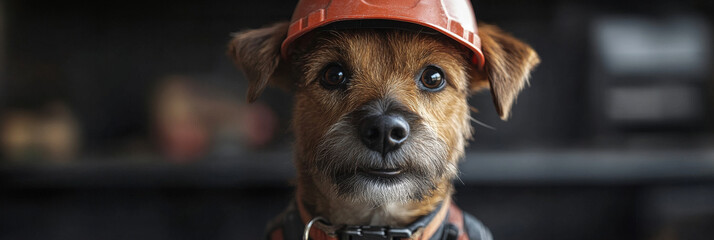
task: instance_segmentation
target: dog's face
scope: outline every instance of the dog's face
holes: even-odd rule
[[[296,91],[296,110],[294,116],[294,128],[299,140],[297,147],[301,168],[322,185],[322,192],[356,201],[380,203],[418,199],[426,195],[440,183],[452,179],[456,174],[456,162],[463,152],[465,139],[470,136],[467,79],[469,66],[466,60],[466,52],[442,37],[401,31],[350,30],[337,32],[331,31],[318,33],[304,50],[296,52],[295,68],[302,71],[299,75],[300,86]]]
[[[462,157],[467,140],[471,135],[470,114],[467,98],[474,91],[490,84],[498,107],[505,117],[516,94],[525,83],[528,73],[538,60],[534,52],[526,45],[494,29],[495,35],[484,40],[484,51],[516,58],[512,60],[489,59],[484,70],[477,69],[469,62],[470,52],[444,36],[400,30],[361,30],[319,31],[307,36],[292,52],[289,60],[281,60],[279,54],[279,44],[285,36],[285,24],[267,28],[239,33],[229,46],[229,52],[251,81],[248,97],[253,101],[269,81],[295,91],[293,126],[296,136],[296,162],[300,178],[310,180],[324,196],[360,203],[380,204],[418,201],[437,192],[444,192],[457,173],[457,162]],[[515,45],[518,49],[504,50],[505,44]],[[497,43],[496,38],[509,38]],[[494,42],[492,47],[485,46],[489,42]],[[510,71],[504,75],[496,71]]]

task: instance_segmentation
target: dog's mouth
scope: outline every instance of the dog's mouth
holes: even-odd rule
[[[393,178],[398,176],[402,174],[403,170],[398,168],[365,168],[360,170],[360,173],[371,177],[388,178]]]

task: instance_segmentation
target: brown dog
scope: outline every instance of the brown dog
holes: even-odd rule
[[[269,83],[290,90],[295,94],[292,128],[296,136],[294,161],[298,174],[296,203],[300,222],[306,225],[313,217],[322,216],[320,229],[330,237],[345,236],[337,229],[346,225],[375,225],[395,228],[407,226],[430,214],[442,218],[447,215],[439,207],[449,203],[453,190],[452,181],[457,175],[457,164],[464,154],[464,148],[472,134],[470,111],[467,99],[473,92],[490,87],[499,114],[505,120],[517,95],[527,82],[531,69],[540,62],[537,54],[526,44],[490,25],[480,24],[478,28],[486,61],[482,70],[469,64],[469,52],[447,37],[415,31],[388,29],[327,29],[314,32],[302,38],[288,59],[280,58],[280,45],[286,37],[289,23],[279,23],[269,27],[237,33],[229,45],[229,53],[249,79],[248,100],[253,102]],[[424,224],[406,237],[417,239],[429,238],[435,231]],[[285,235],[285,229],[270,235]],[[471,233],[459,232],[458,236],[469,235],[474,238]],[[307,227],[312,238],[317,234]],[[449,210],[449,218],[457,214]],[[284,221],[285,213],[277,222]]]

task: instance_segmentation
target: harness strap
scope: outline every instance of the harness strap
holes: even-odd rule
[[[432,238],[440,229],[447,218],[449,211],[448,211],[452,205],[448,196],[442,204],[439,209],[436,215],[425,227],[420,237],[419,235],[419,240],[428,240]]]
[[[448,223],[453,226],[456,230],[456,235],[452,232],[448,235],[454,240],[469,240],[468,234],[465,230],[464,225],[464,220],[463,211],[456,206],[452,204],[449,208]]]

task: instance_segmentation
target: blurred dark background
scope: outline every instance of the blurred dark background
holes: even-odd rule
[[[291,132],[288,128],[291,97],[280,90],[269,89],[256,104],[245,104],[246,81],[223,53],[231,32],[289,20],[295,1],[78,1],[0,0],[0,239],[260,239],[265,223],[285,207],[292,196]],[[525,239],[638,239],[649,240],[714,239],[714,48],[714,1],[698,0],[668,1],[599,0],[577,1],[475,0],[476,18],[499,26],[535,47],[543,61],[533,74],[530,86],[521,94],[508,122],[499,121],[487,92],[473,96],[470,103],[480,111],[472,116],[496,129],[475,125],[476,133],[461,167],[461,181],[457,181],[456,202],[491,228],[496,240]]]

